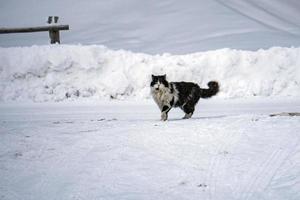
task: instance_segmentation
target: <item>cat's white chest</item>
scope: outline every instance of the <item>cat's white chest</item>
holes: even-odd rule
[[[170,95],[167,91],[161,90],[157,90],[159,91],[152,91],[152,94],[153,98],[159,107],[161,108],[165,105],[168,105],[170,100]]]

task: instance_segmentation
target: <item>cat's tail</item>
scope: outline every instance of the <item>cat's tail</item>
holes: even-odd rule
[[[215,81],[209,81],[211,82],[207,82],[209,83],[207,84],[209,88],[207,89],[200,88],[200,97],[203,98],[209,98],[215,95],[219,92],[219,83]]]

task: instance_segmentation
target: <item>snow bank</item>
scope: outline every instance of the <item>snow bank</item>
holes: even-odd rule
[[[249,51],[226,49],[183,55],[173,55],[169,54],[157,55],[150,55],[130,52],[122,50],[116,51],[110,50],[102,46],[56,45],[52,46],[37,46],[17,48],[0,48],[0,101],[27,100],[38,102],[51,101],[61,101],[67,99],[89,98],[96,99],[117,99],[132,98],[141,99],[149,97],[149,85],[151,74],[167,73],[169,81],[190,81],[197,82],[202,87],[206,87],[206,83],[211,80],[218,80],[222,86],[218,98],[230,98],[256,96],[300,96],[300,48],[283,48],[275,47],[267,50]]]

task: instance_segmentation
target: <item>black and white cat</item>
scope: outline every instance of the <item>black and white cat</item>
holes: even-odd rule
[[[172,107],[180,107],[185,113],[184,120],[192,117],[195,107],[200,98],[208,98],[213,96],[217,94],[219,90],[219,86],[218,82],[212,81],[208,82],[208,89],[204,89],[200,88],[197,84],[190,82],[168,82],[166,79],[166,75],[162,75],[158,76],[152,75],[152,80],[150,85],[151,87],[151,93],[153,98],[161,111],[161,120],[166,121],[168,118],[168,113]]]

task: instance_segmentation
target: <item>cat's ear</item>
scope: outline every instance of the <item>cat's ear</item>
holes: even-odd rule
[[[151,76],[153,80],[155,78],[156,77],[152,74]]]

